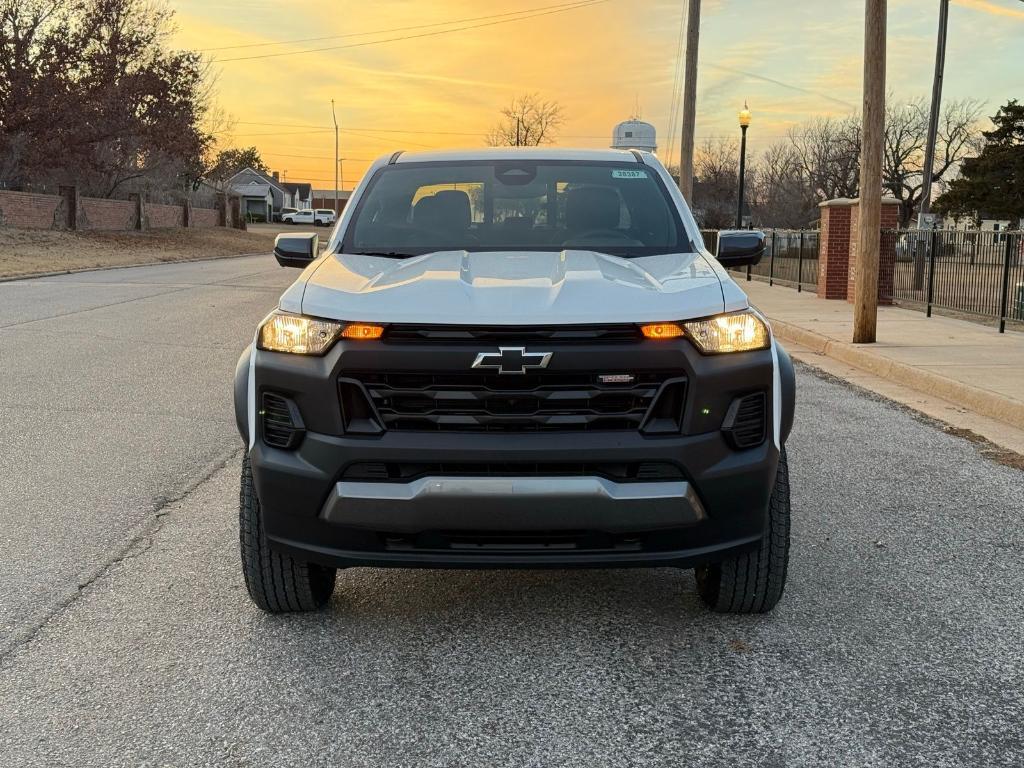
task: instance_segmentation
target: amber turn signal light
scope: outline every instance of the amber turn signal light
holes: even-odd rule
[[[674,323],[660,323],[658,324],[648,324],[641,326],[641,330],[645,338],[654,339],[669,339],[682,337],[685,334],[683,328]]]
[[[383,326],[359,323],[355,323],[346,326],[342,333],[342,338],[361,340],[371,340],[380,338],[384,330]]]

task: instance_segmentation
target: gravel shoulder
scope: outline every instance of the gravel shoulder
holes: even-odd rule
[[[769,616],[717,616],[700,609],[689,570],[514,571],[352,570],[344,572],[329,610],[308,616],[266,617],[249,603],[238,567],[237,510],[238,454],[183,498],[164,507],[152,529],[36,634],[0,662],[0,763],[12,766],[721,766],[1018,766],[1024,763],[1024,617],[1019,606],[1024,584],[1024,474],[981,456],[976,447],[905,410],[799,368],[799,412],[789,448],[792,473],[794,549],[787,593]]]
[[[74,232],[4,228],[0,228],[0,279],[48,273],[67,272],[132,265],[187,261],[257,253],[271,253],[274,237],[273,230],[248,231],[220,228],[150,230],[143,232]]]

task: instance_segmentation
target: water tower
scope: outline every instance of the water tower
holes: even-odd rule
[[[611,147],[617,149],[637,149],[654,153],[657,148],[655,127],[649,123],[633,118],[615,125],[613,133],[613,139]]]

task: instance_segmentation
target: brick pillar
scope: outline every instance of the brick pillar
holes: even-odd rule
[[[823,202],[819,206],[821,210],[821,230],[819,244],[819,270],[817,292],[818,298],[833,299],[847,299],[850,259],[851,209],[855,201],[844,198],[840,198]]]
[[[895,198],[883,197],[881,208],[881,228],[882,234],[880,242],[878,290],[878,304],[887,305],[892,303],[895,267],[895,248],[896,238],[886,233],[887,230],[898,229],[900,221],[900,204]],[[855,292],[857,256],[859,241],[858,225],[859,221],[859,200],[854,200],[851,208],[849,257],[850,267],[848,275],[847,300],[852,302]]]
[[[135,229],[141,231],[148,229],[148,223],[146,217],[145,198],[143,193],[131,193],[128,198],[135,203]]]
[[[63,222],[54,222],[55,226],[62,227],[75,232],[84,223],[81,219],[80,212],[81,207],[79,190],[77,185],[58,186],[58,192],[62,199],[63,213]]]

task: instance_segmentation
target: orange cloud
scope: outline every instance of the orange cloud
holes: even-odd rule
[[[986,13],[1020,20],[1024,20],[1024,10],[1020,10],[1003,6],[988,0],[954,0],[955,4],[970,9]]]

